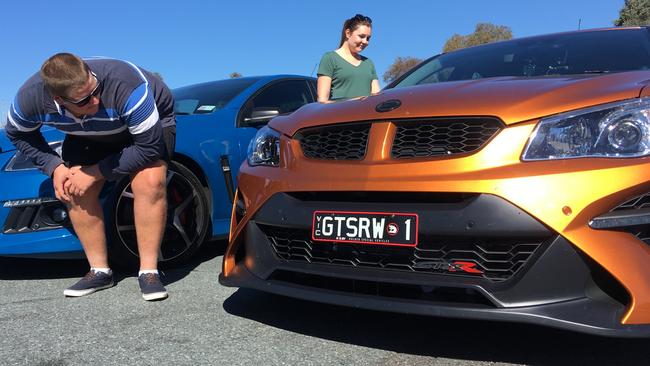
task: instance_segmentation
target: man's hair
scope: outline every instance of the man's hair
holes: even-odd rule
[[[361,14],[356,14],[355,16],[346,20],[343,25],[342,33],[340,42],[339,47],[345,43],[347,39],[346,34],[346,30],[350,30],[350,32],[354,32],[359,26],[363,25],[367,26],[371,28],[372,26],[372,20],[368,17]]]
[[[68,96],[72,90],[85,86],[88,80],[90,70],[88,66],[82,59],[75,55],[68,53],[57,53],[46,60],[43,64],[40,70],[40,75],[46,88],[52,95],[64,97]]]

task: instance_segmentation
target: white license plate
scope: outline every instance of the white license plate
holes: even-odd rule
[[[313,215],[312,240],[317,241],[340,242],[401,246],[416,246],[418,242],[418,215],[414,213],[365,212],[339,211],[315,211]]]

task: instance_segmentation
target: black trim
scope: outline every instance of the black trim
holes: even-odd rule
[[[465,281],[445,278],[361,268],[349,268],[311,264],[288,264],[280,262],[267,251],[263,235],[256,235],[255,229],[247,231],[246,248],[242,250],[234,268],[227,278],[221,273],[218,280],[224,286],[249,288],[312,301],[383,311],[458,318],[523,322],[600,335],[623,337],[650,337],[650,325],[623,325],[619,322],[626,310],[626,305],[609,296],[607,291],[599,286],[599,282],[591,279],[592,272],[566,240],[558,238],[551,247],[519,281],[515,287],[501,291],[489,291],[483,286],[469,284]]]
[[[219,280],[224,286],[246,287],[314,301],[386,311],[461,318],[524,322],[601,335],[628,337],[650,337],[650,325],[624,325],[620,323],[630,303],[630,297],[620,283],[599,265],[578,250],[566,240],[508,202],[498,197],[484,194],[465,194],[435,203],[436,194],[421,202],[398,203],[369,201],[356,203],[315,200],[319,193],[308,194],[277,194],[271,197],[246,225],[241,235],[234,268],[227,277],[220,275]],[[309,228],[311,224],[311,213],[314,207],[325,209],[371,210],[377,207],[392,210],[401,205],[400,211],[407,212],[428,208],[429,212],[446,212],[446,216],[438,216],[422,226],[424,231],[444,231],[455,236],[497,237],[531,235],[551,238],[551,242],[539,249],[513,277],[503,282],[494,282],[480,278],[331,264],[288,261],[277,257],[268,236],[261,230],[260,225]],[[466,226],[466,219],[473,219],[477,222],[471,229]],[[376,191],[376,198],[382,194]]]
[[[612,211],[594,218],[589,222],[589,226],[594,229],[608,229],[623,228],[650,224],[650,208],[642,208],[640,209],[629,209]]]
[[[550,230],[520,209],[497,196],[486,194],[403,192],[297,192],[293,193],[276,193],[255,214],[254,221],[261,224],[310,229],[312,224],[312,215],[314,210],[398,212],[420,213],[422,233],[441,236],[448,235],[474,237],[540,237],[544,238],[553,235]],[[351,197],[359,197],[353,201],[346,201]],[[334,199],[337,195],[341,198],[337,201]]]
[[[3,229],[3,234],[19,234],[38,231],[72,227],[66,206],[58,200],[53,200],[39,203],[34,205],[29,205],[12,207],[6,218]],[[55,211],[61,212],[64,216],[59,218],[55,218]]]
[[[227,155],[222,155],[220,158],[222,172],[224,177],[226,191],[227,191],[230,203],[232,204],[234,201],[235,191],[234,186],[229,159]]]

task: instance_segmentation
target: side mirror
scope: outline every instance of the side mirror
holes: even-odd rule
[[[251,116],[244,118],[244,122],[248,124],[263,124],[268,122],[274,117],[278,116],[281,112],[279,110],[272,108],[254,108],[252,111]]]

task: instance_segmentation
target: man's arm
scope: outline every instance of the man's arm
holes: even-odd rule
[[[40,132],[41,123],[38,121],[32,121],[21,114],[17,99],[10,107],[5,128],[5,133],[9,139],[21,153],[34,160],[36,167],[50,177],[54,171],[63,161],[59,155],[51,148]]]
[[[164,144],[162,128],[153,94],[147,83],[143,83],[131,93],[124,108],[122,118],[127,124],[134,143],[120,152],[106,158],[99,163],[99,169],[104,177],[108,180],[116,180],[124,175],[132,173],[162,158],[164,151]]]

